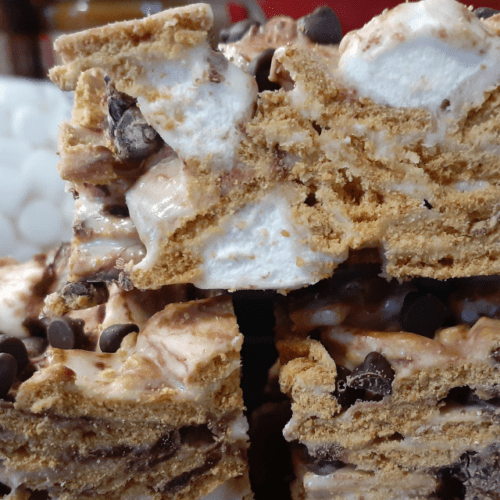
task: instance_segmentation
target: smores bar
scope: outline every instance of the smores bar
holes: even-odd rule
[[[402,278],[417,276],[440,278],[499,273],[498,238],[498,93],[500,45],[497,15],[483,20],[454,0],[426,0],[402,5],[377,17],[361,30],[331,40],[331,52],[318,42],[304,41],[316,22],[302,21],[286,28],[297,35],[283,46],[271,27],[251,28],[240,41],[224,43],[220,48],[234,60],[253,62],[248,47],[266,42],[273,51],[270,80],[280,83],[279,90],[258,92],[254,77],[211,48],[207,38],[213,19],[209,6],[201,4],[166,11],[138,21],[119,23],[60,38],[55,45],[64,63],[51,71],[51,79],[65,90],[77,89],[73,119],[62,127],[59,170],[77,199],[69,281],[116,279],[139,288],[155,288],[167,283],[192,283],[201,288],[229,288],[294,289],[327,278],[353,249],[376,247],[384,257],[384,272]]]
[[[221,295],[210,299],[188,301],[185,287],[164,287],[155,291],[123,290],[115,284],[110,285],[107,300],[102,304],[61,316],[45,317],[35,322],[41,309],[41,285],[52,272],[52,283],[58,283],[62,266],[55,266],[51,259],[40,256],[33,262],[17,265],[10,261],[0,268],[0,296],[4,305],[0,321],[0,496],[15,499],[161,499],[204,499],[249,500],[252,496],[249,484],[246,451],[248,445],[247,426],[240,387],[240,351],[242,343],[229,297]],[[15,293],[13,279],[16,273],[25,279],[23,289]]]
[[[431,279],[417,279],[401,284],[379,278],[380,267],[375,264],[364,264],[339,270],[334,278],[307,291],[293,292],[278,308],[277,346],[280,352],[282,390],[291,397],[293,416],[284,429],[285,438],[294,444],[295,481],[293,499],[356,498],[358,491],[366,500],[421,498],[493,499],[498,497],[500,481],[499,465],[500,401],[500,277],[461,278],[444,282]]]

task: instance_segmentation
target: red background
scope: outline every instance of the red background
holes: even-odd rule
[[[331,7],[337,14],[341,22],[344,33],[361,27],[372,18],[380,13],[386,8],[394,7],[405,0],[324,0],[312,1],[288,0],[257,0],[268,18],[278,15],[287,15],[296,19],[311,12],[318,6],[327,5]],[[481,0],[473,7],[490,7],[500,10],[500,0]],[[244,10],[236,7],[237,1],[235,1],[234,6],[231,10],[231,15],[234,22],[246,18]],[[469,3],[461,2],[467,5],[471,5]]]

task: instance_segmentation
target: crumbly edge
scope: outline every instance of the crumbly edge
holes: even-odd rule
[[[241,168],[219,178],[204,170],[203,165],[189,165],[196,179],[191,192],[202,192],[209,185],[219,200],[176,231],[160,251],[157,265],[150,274],[132,270],[132,279],[140,287],[156,286],[161,282],[192,281],[202,264],[196,249],[221,218],[249,202],[255,202],[279,182],[287,185],[298,194],[299,201],[291,207],[296,224],[310,228],[311,234],[306,242],[315,250],[342,260],[350,249],[378,248],[384,257],[386,274],[404,279],[418,275],[440,279],[477,275],[490,275],[500,272],[500,215],[497,155],[482,148],[482,142],[496,144],[496,131],[500,123],[500,87],[489,91],[483,104],[476,109],[470,109],[464,119],[448,132],[442,145],[425,147],[424,138],[437,124],[427,111],[415,109],[396,109],[378,105],[368,99],[360,99],[332,77],[322,62],[310,57],[301,47],[289,47],[286,63],[296,69],[296,83],[315,99],[299,105],[284,90],[260,93],[256,115],[245,126],[246,137],[238,151]],[[489,187],[477,191],[459,192],[453,188],[453,183],[479,180],[489,181]],[[412,195],[391,187],[405,184],[426,185],[427,195]],[[393,159],[384,155],[376,146],[381,137],[394,147]],[[425,207],[426,196],[432,200],[432,209]],[[335,271],[333,264],[319,279]],[[400,137],[415,138],[399,145]],[[357,132],[360,128],[368,131],[367,135]]]
[[[176,427],[205,422],[207,412],[213,412],[215,416],[220,416],[226,412],[234,411],[243,407],[242,395],[239,383],[239,369],[219,381],[218,389],[206,395],[202,403],[195,400],[179,400],[177,391],[169,388],[146,394],[138,399],[124,400],[97,398],[89,395],[75,385],[74,372],[62,365],[53,365],[49,378],[43,384],[30,383],[30,379],[22,384],[22,392],[18,393],[15,404],[18,409],[35,413],[43,413],[49,411],[56,415],[72,417],[88,416],[95,418],[121,418],[126,420],[158,422]]]
[[[436,341],[411,334],[390,333],[379,336],[379,349],[391,360],[384,347],[389,337],[404,339],[415,336],[415,343],[432,353],[438,350],[451,352],[426,369],[417,369],[402,376],[397,373],[392,385],[392,393],[378,402],[358,402],[343,412],[335,397],[336,364],[326,349],[319,341],[306,338],[279,339],[277,345],[281,360],[280,382],[282,390],[292,398],[293,424],[288,431],[289,438],[308,443],[313,449],[331,445],[338,450],[339,455],[368,470],[375,468],[414,467],[425,465],[438,467],[454,461],[476,441],[478,449],[494,442],[500,431],[500,422],[496,411],[486,409],[476,421],[440,422],[443,428],[434,429],[432,421],[448,409],[443,401],[451,388],[467,386],[476,389],[480,397],[487,399],[495,396],[497,387],[500,383],[500,367],[486,352],[484,360],[479,361],[453,355],[454,345],[446,347]],[[489,345],[491,353],[499,347],[498,329],[500,322],[483,318],[478,323],[474,334],[477,341]],[[404,447],[401,437],[425,443],[426,450],[415,451]],[[374,341],[370,348],[377,344],[377,336],[372,332],[366,332]],[[350,346],[340,348],[348,351]],[[423,427],[428,428],[422,436]]]
[[[48,492],[48,498],[57,498],[61,500],[84,499],[89,498],[119,500],[135,498],[141,495],[148,495],[155,500],[191,500],[201,498],[229,480],[247,475],[248,471],[245,450],[236,448],[232,453],[220,453],[214,452],[183,459],[181,463],[175,461],[171,463],[167,462],[156,466],[146,472],[132,472],[133,478],[129,474],[120,481],[114,474],[124,472],[116,469],[107,460],[101,460],[102,465],[85,467],[68,468],[67,464],[42,463],[42,468],[56,466],[54,484],[47,487],[47,476],[28,480],[18,489],[26,491],[35,490]],[[9,469],[3,473],[8,477]],[[169,492],[169,481],[173,485]]]
[[[148,53],[161,53],[162,57],[175,58],[183,48],[197,45],[205,39],[213,23],[213,15],[209,4],[195,4],[193,5],[166,10],[154,15],[137,20],[116,23],[73,34],[60,36],[54,44],[55,51],[63,59],[63,65],[52,68],[49,73],[49,78],[63,90],[74,90],[79,76],[85,70],[98,67],[115,68],[124,80],[132,82],[137,75],[137,67],[130,62],[135,57],[141,57]]]
[[[309,241],[317,250],[335,254],[344,246],[354,249],[377,246],[385,253],[387,273],[396,277],[425,276],[441,279],[464,276],[494,274],[500,271],[498,255],[499,232],[498,227],[498,157],[480,145],[497,143],[497,131],[500,121],[500,88],[489,89],[480,107],[471,109],[443,135],[444,141],[435,146],[425,146],[426,133],[437,132],[435,119],[426,110],[394,108],[379,105],[368,99],[359,97],[335,78],[330,69],[302,48],[294,45],[285,50],[282,62],[293,77],[304,98],[300,100],[283,91],[261,93],[256,116],[246,127],[249,138],[241,147],[265,171],[268,152],[279,149],[297,158],[297,163],[288,173],[288,179],[305,187],[310,207],[302,204],[294,209],[297,223],[306,223],[314,232]],[[424,207],[424,199],[390,187],[403,183],[426,186],[433,205],[432,210]],[[452,188],[454,182],[479,180],[490,181],[490,188],[461,194]],[[395,149],[389,156],[376,145],[381,141]],[[301,141],[293,140],[300,133]],[[422,250],[415,256],[415,247]]]
[[[279,60],[284,69],[289,72],[305,97],[301,102],[284,90],[260,93],[254,118],[244,125],[245,138],[238,150],[239,165],[226,175],[212,173],[209,160],[202,163],[190,159],[186,166],[192,180],[189,190],[195,200],[200,194],[213,200],[173,233],[158,253],[157,263],[148,270],[135,269],[132,262],[125,267],[138,288],[156,288],[166,283],[194,282],[203,264],[198,250],[223,218],[249,203],[257,201],[279,182],[296,192],[299,200],[291,208],[296,225],[308,227],[311,233],[305,242],[314,249],[341,261],[351,249],[378,248],[384,256],[386,274],[403,279],[418,275],[440,279],[500,273],[500,196],[498,155],[481,146],[486,143],[496,144],[500,117],[500,88],[487,90],[482,105],[471,109],[445,132],[439,144],[426,146],[426,135],[437,132],[438,121],[426,110],[394,108],[379,105],[358,95],[337,80],[323,58],[301,46],[286,47]],[[53,77],[63,86],[74,87],[81,72],[91,68],[107,68],[120,90],[155,98],[153,89],[138,88],[134,81],[139,70],[132,60],[142,54],[152,56],[160,45],[168,52],[167,57],[175,57],[181,48],[176,37],[180,25],[170,26],[159,33],[161,22],[148,20],[117,24],[102,30],[85,32],[61,42],[61,48],[89,44],[95,52],[88,56],[83,49],[68,50],[68,64],[54,70]],[[67,151],[72,147],[76,157],[90,147],[92,159],[89,177],[101,182],[101,175],[113,180],[112,172],[102,171],[104,163],[112,158],[101,145],[75,141],[76,131],[66,130]],[[183,18],[199,37],[190,41],[191,45],[205,42],[207,26],[193,24],[188,10],[160,14]],[[471,182],[487,180],[489,188],[460,193],[453,187],[456,182]],[[136,25],[152,38],[135,43],[127,41]],[[89,94],[81,101],[96,111],[96,121],[102,120],[102,110],[97,109],[95,96]],[[424,186],[426,194],[409,194],[404,186]],[[72,76],[71,84],[65,84],[56,72],[64,71]],[[334,263],[317,276],[316,281],[334,273]],[[110,49],[104,42],[112,35],[117,38]],[[380,141],[393,147],[388,154],[379,145]],[[447,118],[443,109],[440,120]],[[75,274],[71,279],[83,278]]]

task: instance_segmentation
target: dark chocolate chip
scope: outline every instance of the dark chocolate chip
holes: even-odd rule
[[[488,300],[488,298],[484,298],[476,297],[478,298],[465,299],[462,306],[459,316],[459,321],[467,324],[471,326],[473,325],[482,317],[496,318],[500,313],[500,305],[494,302],[496,300]]]
[[[401,323],[404,330],[431,338],[433,338],[437,329],[442,326],[447,315],[447,309],[444,303],[437,297],[430,294],[422,295],[417,292],[410,292],[405,298],[402,309],[401,316]]]
[[[318,8],[313,12],[299,19],[297,23],[298,29],[304,33],[312,42],[319,44],[339,44],[342,39],[342,31],[341,24],[335,12],[329,7],[323,6]]]
[[[449,108],[449,107],[451,104],[449,99],[444,99],[441,104],[440,107],[441,110],[444,111]]]
[[[80,347],[84,338],[83,333],[83,328],[84,322],[81,320],[74,320],[70,318],[59,318],[51,321],[48,327],[47,332],[48,341],[52,347],[63,349],[74,349]]]
[[[110,215],[116,217],[122,218],[126,218],[130,217],[129,210],[127,205],[107,205],[103,207],[103,213],[106,215]]]
[[[461,405],[474,405],[478,404],[480,400],[475,394],[470,387],[466,386],[462,386],[460,387],[455,387],[449,390],[447,395],[444,401],[448,403],[453,402],[457,403]]]
[[[267,90],[271,91],[278,90],[280,85],[269,80],[271,65],[273,56],[275,49],[270,48],[265,50],[253,59],[249,66],[248,71],[251,74],[256,78],[259,92]]]
[[[12,490],[9,486],[3,483],[0,483],[0,498],[3,498],[3,495],[8,496]]]
[[[88,297],[89,301],[88,308],[92,305],[98,305],[107,302],[109,295],[107,287],[105,283],[97,282],[80,281],[80,282],[67,283],[60,292],[62,297],[69,301],[74,300],[78,297]]]
[[[492,16],[497,14],[500,13],[500,10],[493,9],[493,8],[484,7],[480,7],[473,10],[473,13],[480,19],[487,19]]]
[[[465,406],[476,406],[493,409],[497,408],[500,404],[500,398],[482,399],[476,394],[474,390],[467,386],[462,386],[450,389],[446,397],[442,401],[448,404],[452,402]]]
[[[45,337],[30,337],[22,339],[22,341],[26,348],[29,357],[32,358],[39,356],[45,352],[47,345],[47,341]]]
[[[37,318],[26,318],[22,324],[29,332],[32,337],[37,337],[41,338],[46,336],[46,324],[41,320]]]
[[[100,336],[99,343],[100,348],[102,352],[109,353],[115,353],[120,347],[122,340],[130,333],[135,332],[139,332],[139,327],[135,324],[115,324],[110,326],[103,330]]]
[[[219,40],[220,43],[231,43],[235,42],[239,40],[254,26],[260,26],[260,23],[254,20],[250,19],[246,19],[235,23],[228,28],[225,28],[220,31]]]
[[[114,132],[115,142],[119,156],[123,159],[129,161],[140,161],[158,150],[162,143],[162,139],[158,134],[147,122],[139,109],[135,106],[126,110],[118,123]]]
[[[24,344],[21,339],[5,334],[0,334],[0,353],[7,353],[11,355],[15,358],[19,372],[20,372],[27,366],[29,362],[29,358],[27,350]]]
[[[109,111],[108,121],[112,137],[117,124],[128,109],[136,105],[136,99],[124,93],[117,91],[109,76],[105,76],[107,95],[108,113]]]
[[[429,210],[433,208],[432,204],[426,199],[424,199],[423,204],[425,208],[429,209]]]
[[[458,467],[448,467],[438,470],[437,477],[439,481],[439,485],[436,491],[437,498],[440,500],[465,500],[466,488],[460,478],[462,470]]]
[[[351,387],[347,384],[347,378],[351,375],[351,371],[347,368],[341,365],[336,364],[337,372],[337,377],[335,382],[336,388],[333,395],[337,400],[340,405],[344,408],[348,407],[354,404],[357,399],[363,399],[363,395],[364,391],[362,390]]]
[[[384,356],[377,352],[371,352],[366,356],[365,360],[352,371],[352,374],[347,376],[347,384],[351,387],[358,389],[362,389],[375,395],[384,396],[392,393],[392,383],[396,374],[390,364]]]
[[[8,353],[0,353],[0,398],[5,398],[14,382],[18,368],[17,363],[15,357]]]

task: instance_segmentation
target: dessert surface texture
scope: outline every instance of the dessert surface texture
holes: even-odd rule
[[[58,171],[75,201],[72,241],[23,265],[10,258],[0,259],[0,497],[12,500],[252,500],[267,500],[290,495],[295,500],[500,500],[500,11],[469,8],[454,0],[420,0],[385,11],[361,28],[343,36],[336,13],[325,6],[297,20],[280,15],[263,24],[248,19],[215,35],[212,7],[201,3],[171,9],[146,17],[61,36],[54,44],[60,63],[50,71],[50,79],[64,91],[75,91],[72,115],[60,126]],[[244,364],[268,371],[254,356],[276,357],[266,387],[252,388],[266,404],[250,415],[258,405],[240,388],[250,381]],[[275,487],[279,474],[288,491]]]
[[[285,19],[260,29],[251,26],[240,41],[221,43],[221,52],[211,48],[208,35],[213,20],[208,6],[201,4],[167,11],[142,19],[61,37],[55,44],[64,64],[52,69],[50,76],[62,89],[77,91],[73,119],[62,128],[59,171],[78,197],[69,281],[124,279],[139,288],[155,288],[170,283],[193,283],[200,288],[255,289],[293,289],[314,283],[331,275],[352,249],[377,248],[384,260],[384,273],[400,278],[423,276],[440,279],[498,273],[498,90],[500,41],[496,16],[483,20],[454,0],[427,0],[400,6],[379,16],[361,30],[324,44],[312,43],[299,23]],[[266,44],[270,78],[279,89],[259,91],[253,73],[266,62],[249,59]]]
[[[331,281],[322,282],[307,293],[291,293],[277,309],[277,343],[281,361],[280,381],[282,390],[291,398],[292,417],[285,426],[284,435],[294,446],[293,456],[297,478],[293,486],[293,498],[330,498],[399,499],[414,498],[451,499],[498,498],[500,489],[498,436],[500,432],[499,417],[500,281],[498,277],[458,279],[446,282],[429,279],[419,279],[400,284],[379,278],[380,265],[361,264],[339,270]]]
[[[2,284],[0,292],[3,302],[0,341],[0,435],[0,474],[1,492],[6,498],[21,499],[208,499],[216,498],[240,500],[251,499],[246,454],[248,439],[240,382],[240,352],[242,343],[230,297],[223,295],[189,301],[185,287],[175,286],[152,291],[125,291],[111,284],[102,304],[70,314],[38,319],[44,295],[59,284],[58,270],[64,271],[68,253],[61,249],[55,257],[19,265],[7,260],[0,269]],[[11,283],[15,272],[25,278],[22,288]]]

